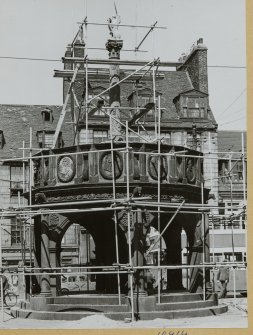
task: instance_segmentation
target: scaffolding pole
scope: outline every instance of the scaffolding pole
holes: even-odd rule
[[[3,284],[3,277],[2,273],[3,273],[2,254],[2,224],[3,216],[1,216],[0,221],[0,265],[1,275],[0,279],[1,299],[1,321],[4,322],[4,301]]]
[[[33,171],[32,150],[32,127],[30,127],[30,151],[29,170],[29,204],[31,207],[32,203],[32,189]],[[30,214],[29,236],[29,243],[30,261],[30,267],[32,267],[32,217]],[[30,288],[30,297],[32,294],[32,279],[31,274],[29,278]]]
[[[113,195],[113,199],[116,200],[116,187],[115,168],[114,160],[113,143],[113,139],[111,135],[111,152],[112,170],[112,177]],[[118,265],[119,263],[119,258],[118,239],[118,226],[117,213],[115,209],[114,212],[114,220],[115,234],[115,238],[116,256],[116,261]],[[117,273],[118,291],[119,306],[120,304],[121,306],[121,296],[120,279],[120,275],[118,271]],[[116,201],[114,201],[114,206],[116,206]],[[110,118],[110,122],[111,124],[111,120]]]
[[[128,131],[128,121],[126,121],[126,173],[126,181],[127,195],[127,199],[129,203],[130,201],[130,193],[129,174],[129,150]],[[129,260],[129,264],[131,268],[132,266],[132,262],[131,243],[131,222],[130,213],[130,209],[128,206],[127,213],[128,233],[128,242]],[[129,273],[130,281],[130,285],[131,313],[131,317],[132,323],[134,320],[134,307],[133,288],[133,273]]]
[[[203,243],[202,250],[202,261],[203,265],[202,269],[203,273],[203,294],[204,302],[206,299],[206,289],[205,266],[205,229],[205,215],[202,209],[201,215],[201,219],[202,235],[202,245]],[[203,206],[204,202],[204,181],[201,181],[201,203]]]
[[[161,199],[161,189],[160,191],[161,185],[161,144],[160,123],[160,119],[161,115],[160,110],[160,95],[158,98],[158,138],[157,136],[158,150],[159,155],[158,158],[158,203],[160,203]],[[161,283],[163,286],[162,279],[162,274],[161,269],[159,269],[158,272],[158,302],[160,305],[161,301]],[[158,231],[160,237],[161,229],[160,207],[160,206],[158,204]],[[159,243],[158,250],[158,266],[160,267],[161,255],[161,248],[162,242],[161,238]],[[156,103],[154,99],[155,107],[155,116],[156,114]],[[154,76],[154,70],[153,72],[153,78]],[[154,98],[155,96],[155,90],[154,92]]]

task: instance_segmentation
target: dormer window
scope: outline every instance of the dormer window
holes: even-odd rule
[[[139,84],[135,86],[135,91],[134,91],[128,96],[129,106],[130,107],[138,107],[139,109],[140,110],[130,112],[135,122],[138,118],[138,121],[141,117],[150,116],[154,116],[154,97],[153,90],[147,87],[143,87]],[[161,97],[161,93],[156,91],[155,93],[155,97],[156,101],[159,94]]]
[[[51,109],[47,108],[45,108],[45,109],[41,111],[42,117],[43,124],[44,123],[53,123],[54,118],[53,117],[53,111]]]
[[[4,147],[5,143],[4,135],[2,130],[0,130],[0,149],[2,149]]]
[[[179,94],[178,96],[173,99],[173,101],[176,107],[179,117],[186,118],[197,118],[195,119],[203,118],[207,118],[208,98],[208,94],[205,93],[194,89],[193,89]]]
[[[43,130],[37,132],[37,138],[38,144],[40,148],[51,148],[53,143],[54,131]],[[58,148],[63,147],[63,143],[62,135],[61,131],[58,138],[58,144],[57,146]]]

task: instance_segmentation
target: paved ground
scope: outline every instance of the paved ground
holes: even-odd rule
[[[185,328],[183,329],[192,328],[244,328],[248,326],[247,303],[247,298],[237,298],[236,300],[229,298],[227,299],[223,299],[219,302],[229,305],[229,309],[227,313],[216,316],[191,318],[192,319],[178,319],[174,320],[158,319],[150,321],[140,321],[132,323],[128,323],[111,320],[101,315],[93,316],[84,318],[78,321],[48,321],[24,319],[13,319],[8,313],[8,309],[5,313],[4,318],[4,322],[0,322],[0,329],[88,329],[95,328],[99,329],[104,328]],[[234,302],[236,302],[236,306],[234,306]]]

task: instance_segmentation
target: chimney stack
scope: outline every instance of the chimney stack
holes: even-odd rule
[[[198,90],[208,94],[208,84],[207,61],[207,47],[203,43],[203,38],[199,38],[197,41],[197,44],[194,45],[191,51],[187,57],[181,57],[183,64],[178,67],[177,70],[182,71],[187,71],[191,80],[193,87]]]

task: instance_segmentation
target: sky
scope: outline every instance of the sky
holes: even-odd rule
[[[246,130],[246,68],[228,68],[212,66],[229,66],[246,67],[246,17],[245,0],[116,0],[117,10],[121,17],[121,24],[138,25],[151,25],[157,21],[159,26],[167,26],[166,30],[156,29],[144,42],[140,49],[149,51],[137,54],[133,52],[121,52],[121,59],[143,59],[149,61],[157,57],[165,61],[177,61],[182,53],[188,53],[193,43],[202,37],[208,49],[208,65],[210,106],[219,125],[219,129],[236,130]],[[60,60],[66,49],[67,44],[72,42],[78,28],[78,24],[86,15],[89,22],[106,23],[108,18],[114,14],[114,0],[0,0],[0,100],[0,104],[25,104],[62,105],[62,79],[53,77],[54,69],[63,69],[60,61],[36,61],[5,59],[1,57],[21,57],[55,59]],[[92,48],[96,47],[103,48],[108,37],[108,30],[107,26],[88,25],[87,34],[87,45]],[[123,39],[125,49],[135,49],[148,30],[141,28],[129,28],[121,27],[120,31]],[[92,50],[87,54],[91,58],[109,58],[106,50]]]

